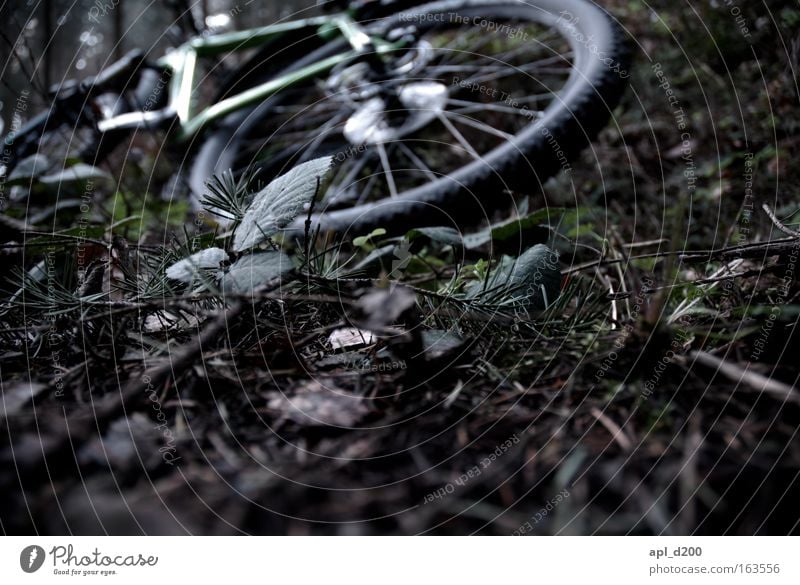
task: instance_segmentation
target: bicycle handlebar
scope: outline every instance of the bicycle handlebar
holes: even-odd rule
[[[143,51],[133,50],[97,74],[82,81],[68,80],[50,92],[53,97],[50,108],[33,117],[15,132],[9,132],[4,138],[4,144],[7,149],[7,160],[5,166],[5,176],[9,175],[19,161],[34,152],[38,148],[40,136],[64,124],[78,126],[81,122],[94,124],[94,114],[91,107],[91,100],[99,95],[110,92],[121,94],[126,91],[135,89],[140,78],[143,66],[149,68],[155,67],[146,63]]]

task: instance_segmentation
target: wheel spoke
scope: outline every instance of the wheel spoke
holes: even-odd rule
[[[432,179],[437,179],[436,175],[424,161],[411,149],[407,145],[402,142],[399,142],[399,148],[409,160],[412,164],[416,165],[418,169],[427,175],[431,176]]]
[[[325,199],[333,202],[338,198],[343,196],[347,191],[352,190],[354,181],[356,180],[359,174],[365,167],[367,163],[373,156],[373,151],[367,151],[361,156],[355,158],[355,162],[350,158],[347,163],[343,164],[332,181],[331,186],[326,194]],[[346,168],[347,170],[345,176],[339,180],[338,179]]]
[[[492,135],[508,140],[513,139],[513,134],[501,131],[475,119],[445,111],[444,114],[454,122],[467,125]]]
[[[303,153],[298,161],[298,164],[308,161],[316,151],[317,147],[323,142],[344,119],[345,117],[345,113],[339,113],[339,114],[330,119],[323,127],[318,130],[319,134],[308,147],[303,149]]]
[[[332,111],[339,105],[331,102],[322,102],[327,106],[323,108],[321,104],[316,104],[310,108],[307,104],[279,106],[272,108],[270,112],[282,114],[295,114],[310,110],[312,108],[324,111]]]
[[[439,114],[438,117],[440,120],[446,127],[453,136],[470,155],[477,160],[482,160],[481,156],[477,152],[456,127],[448,120],[446,116]]]
[[[391,198],[397,198],[398,194],[396,185],[386,149],[383,143],[378,142],[376,145],[387,184]]]
[[[459,50],[453,50],[449,58],[441,63],[443,65],[460,62],[456,58],[474,58],[480,51],[484,47],[497,39],[497,35],[486,34],[488,35],[481,35],[480,41],[470,47]],[[560,33],[555,28],[551,27],[545,32],[535,35],[535,40],[538,48],[546,47],[551,50],[550,44],[560,37]],[[524,44],[507,52],[512,54],[521,50],[530,49],[530,45]],[[502,58],[502,54],[495,57]],[[483,55],[482,58],[487,58]]]
[[[491,81],[495,81],[502,78],[517,74],[522,74],[528,76],[532,73],[547,74],[569,75],[571,71],[571,67],[559,68],[535,68],[531,71],[527,71],[525,67],[508,67],[503,71],[486,74],[487,75],[474,76],[461,82],[466,85],[484,84]]]
[[[356,203],[358,205],[359,205],[365,202],[370,194],[375,183],[376,183],[380,173],[374,172],[369,178],[366,183],[364,188],[361,192]]]
[[[515,72],[528,74],[532,72],[552,72],[553,68],[548,66],[564,63],[575,56],[572,51],[549,56],[534,60],[528,57],[519,60],[524,62],[516,66],[510,61],[524,51],[518,49],[504,54],[492,56],[485,56],[468,64],[442,64],[431,68],[432,73],[436,75],[461,72],[478,71],[482,73],[493,73],[508,70],[510,75]]]
[[[451,112],[459,114],[468,114],[485,111],[492,108],[486,106],[500,106],[505,102],[492,102],[488,103],[467,101],[468,100],[459,100],[451,97],[447,102],[454,105],[461,105],[462,107],[452,109]],[[551,101],[554,95],[549,94],[540,94],[524,97],[514,99],[517,104],[529,104],[542,101]]]
[[[492,35],[484,35],[480,37],[480,41],[468,49],[455,49],[448,50],[448,55],[443,64],[459,62],[455,60],[462,57],[465,55],[474,55],[478,53],[480,49],[491,43],[493,39]],[[456,33],[455,38],[460,39],[461,37]]]
[[[469,113],[466,108],[472,108],[472,111],[477,111],[488,110],[528,117],[540,115],[542,113],[537,110],[524,109],[516,107],[503,105],[499,102],[487,103],[472,102],[467,100],[449,99],[449,103],[456,105],[462,105],[467,107],[462,109],[452,110],[451,113],[463,114]]]

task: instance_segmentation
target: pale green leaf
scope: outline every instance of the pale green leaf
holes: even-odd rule
[[[560,293],[561,276],[558,258],[558,254],[544,245],[538,244],[527,250],[518,258],[504,257],[500,264],[488,277],[485,281],[473,283],[466,292],[468,298],[475,298],[487,303],[543,310],[552,304]]]
[[[169,278],[183,282],[190,283],[198,278],[202,270],[219,269],[221,262],[228,260],[228,256],[226,252],[219,248],[207,248],[177,262],[166,269],[166,274]]]
[[[9,185],[29,183],[31,179],[38,177],[46,173],[50,163],[49,159],[45,156],[40,154],[35,154],[25,158],[18,162],[9,176],[7,181]]]
[[[315,195],[317,186],[329,171],[332,163],[332,157],[322,157],[299,165],[276,179],[256,194],[235,232],[233,243],[233,250],[239,252],[252,248],[261,243],[289,224],[306,209]]]
[[[64,183],[86,183],[94,181],[102,181],[113,182],[113,177],[108,173],[94,166],[83,163],[79,163],[54,173],[40,177],[39,181],[44,184],[49,185],[56,185]]]
[[[290,259],[284,252],[272,250],[243,256],[231,265],[228,271],[222,276],[222,290],[227,293],[241,293],[250,294],[257,288],[279,277],[294,268]]]

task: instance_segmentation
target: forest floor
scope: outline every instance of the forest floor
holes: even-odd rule
[[[129,269],[157,274],[197,243],[207,247],[216,237],[187,207],[146,196],[149,171],[129,169],[118,193],[93,190],[89,216],[81,216],[81,205],[56,207],[44,189],[5,213],[28,226],[23,247],[6,237],[0,262],[7,276],[24,267],[27,281],[9,280],[0,319],[2,410],[0,527],[5,533],[290,534],[784,534],[797,531],[800,463],[798,374],[800,297],[796,265],[800,243],[800,95],[798,85],[800,7],[794,1],[772,2],[769,8],[699,1],[677,13],[674,3],[613,0],[607,7],[626,27],[636,47],[630,87],[608,127],[581,157],[540,191],[517,194],[531,218],[511,232],[560,252],[561,294],[548,309],[525,316],[470,300],[450,301],[441,293],[486,273],[487,247],[465,252],[435,238],[390,238],[377,233],[354,244],[318,237],[311,250],[293,251],[302,261],[301,277],[250,296],[180,295],[165,277],[129,281]],[[78,266],[87,256],[103,264],[118,284],[115,296],[76,293]],[[378,257],[358,278],[341,276],[341,257]],[[34,277],[37,264],[42,275],[55,266],[58,283]],[[142,143],[140,168],[147,168],[147,143]]]

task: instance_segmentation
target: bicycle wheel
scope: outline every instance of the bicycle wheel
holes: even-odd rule
[[[416,27],[414,46],[398,49],[378,77],[364,60],[336,68],[327,78],[289,88],[252,109],[229,116],[205,141],[192,169],[195,189],[211,174],[232,168],[237,174],[257,167],[267,181],[295,164],[318,156],[332,155],[338,163],[313,220],[325,230],[363,232],[375,226],[399,233],[414,226],[477,223],[492,211],[511,203],[507,190],[524,189],[543,181],[565,166],[605,125],[624,88],[629,54],[622,33],[605,12],[586,0],[535,0],[525,3],[506,0],[453,0],[422,5],[367,25],[370,32],[385,38],[398,38],[409,25]],[[327,44],[292,66],[292,70],[347,49],[342,41]]]

